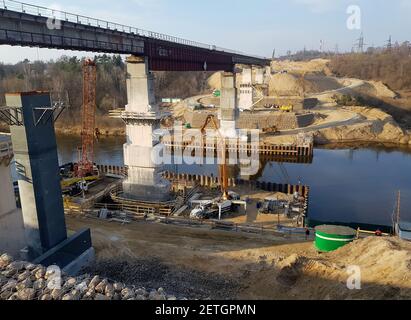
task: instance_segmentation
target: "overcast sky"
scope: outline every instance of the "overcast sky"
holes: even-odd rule
[[[319,50],[322,39],[325,50],[334,50],[337,44],[341,51],[350,51],[362,31],[367,45],[382,46],[391,34],[394,41],[402,42],[411,39],[411,0],[252,0],[115,0],[71,0],[33,1],[27,0],[26,2],[107,20],[159,32],[255,54],[271,57],[274,47],[278,55],[285,54],[288,50],[295,51],[303,48]],[[64,54],[73,55],[84,55],[76,52],[0,46],[0,62],[13,63],[27,58],[31,60],[56,58]],[[351,29],[347,28],[347,21],[350,17],[346,10],[354,4],[361,9],[361,29]]]

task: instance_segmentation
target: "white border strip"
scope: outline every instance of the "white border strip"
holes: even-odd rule
[[[316,237],[322,238],[321,239],[333,241],[346,242],[351,242],[354,240],[354,236],[352,239],[347,239],[333,238],[325,237],[321,235],[320,236],[317,232]]]

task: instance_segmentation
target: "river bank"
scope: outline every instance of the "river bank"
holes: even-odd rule
[[[312,111],[316,113],[317,119],[313,125],[296,130],[284,131],[276,135],[266,135],[262,137],[263,141],[268,144],[291,144],[296,142],[296,133],[301,133],[313,134],[315,146],[319,146],[333,144],[351,144],[355,143],[362,144],[372,143],[379,144],[384,144],[400,146],[411,146],[411,132],[402,127],[395,121],[391,115],[379,109],[370,107],[345,107],[337,109],[319,108]]]

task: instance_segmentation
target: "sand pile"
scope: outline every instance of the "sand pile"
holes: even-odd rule
[[[338,89],[342,88],[342,86],[337,79],[333,77],[329,77],[322,75],[310,74],[306,74],[305,76],[305,80],[311,84],[311,92],[307,92],[310,93],[320,93]]]
[[[410,136],[396,123],[392,116],[376,108],[351,107],[346,109],[348,109],[357,113],[365,118],[365,121],[355,124],[331,127],[322,129],[314,132],[314,138],[316,143],[323,144],[338,142],[353,142],[357,141],[366,142],[378,142],[408,144],[410,140]]]
[[[221,89],[221,73],[219,72],[215,73],[207,80],[207,82],[209,87],[213,89]]]
[[[271,76],[269,83],[269,96],[302,96],[304,92],[311,92],[316,91],[316,89],[312,82],[308,81],[300,76],[288,73],[278,73]]]
[[[378,97],[387,98],[395,98],[399,95],[397,93],[392,90],[386,85],[380,81],[369,81],[369,83],[373,86],[375,91],[375,95]]]
[[[284,70],[301,73],[308,72],[322,73],[327,75],[331,74],[331,73],[328,67],[329,60],[325,59],[315,59],[308,61],[291,61],[287,60],[277,61],[272,61],[271,66],[274,71],[279,72]]]
[[[270,296],[274,299],[334,299],[338,300],[349,299],[411,299],[411,244],[398,239],[370,237],[355,242],[339,250],[332,253],[317,255],[294,254],[287,257],[279,257],[270,264],[261,264],[260,269],[248,277],[249,290],[253,292],[255,298]],[[348,272],[352,266],[360,267],[361,276],[361,290],[350,290],[347,285],[349,278],[352,274]]]

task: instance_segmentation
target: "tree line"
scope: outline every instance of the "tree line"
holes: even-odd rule
[[[5,105],[4,94],[10,92],[41,90],[62,93],[68,95],[70,107],[63,114],[64,121],[69,124],[80,125],[82,98],[82,68],[83,58],[63,56],[59,59],[45,62],[25,60],[15,64],[6,64],[0,63],[0,105]],[[103,118],[107,116],[109,110],[124,107],[127,103],[126,80],[126,65],[121,56],[117,55],[98,55],[93,58],[97,65],[97,92],[96,101],[98,118]],[[185,98],[202,93],[208,90],[207,81],[210,73],[194,72],[155,72],[155,91],[157,99],[166,98]]]
[[[331,70],[338,76],[358,78],[360,79],[381,81],[388,85],[392,90],[407,90],[411,89],[411,47],[409,42],[405,42],[400,45],[398,44],[391,48],[377,49],[369,50],[365,53],[355,53],[333,56],[329,65]]]

